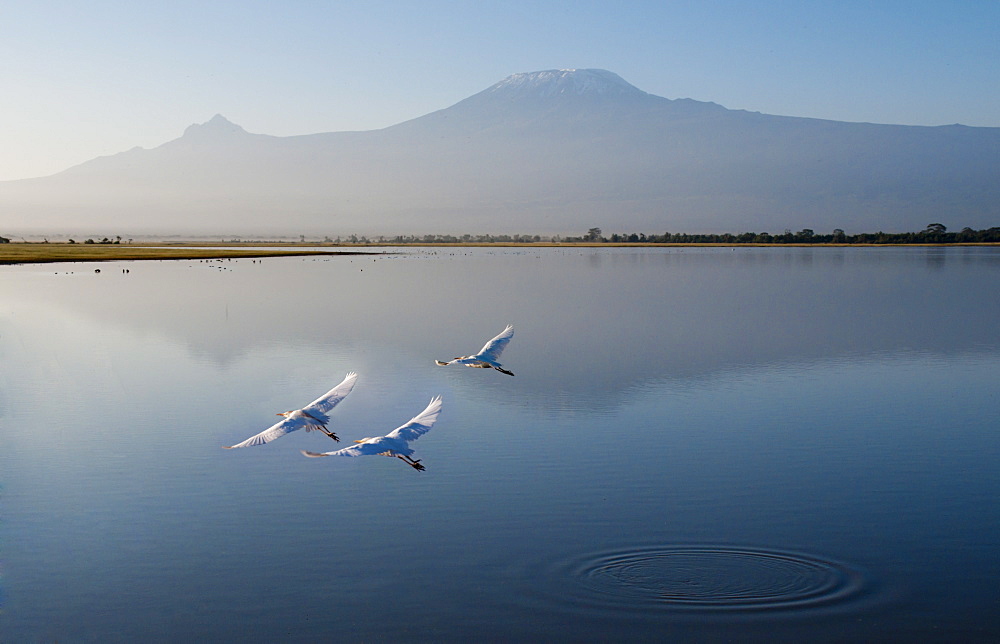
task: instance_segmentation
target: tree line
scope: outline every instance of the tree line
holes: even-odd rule
[[[92,237],[87,239],[82,243],[87,244],[121,244],[122,236],[117,236],[113,239],[106,237],[99,241],[95,241]],[[0,237],[0,244],[9,243],[11,239],[1,236]],[[66,241],[70,244],[75,244],[78,242],[71,238]],[[49,243],[48,238],[43,238],[43,243]],[[128,242],[131,243],[133,239],[129,239]]]
[[[947,227],[940,223],[932,223],[920,232],[886,233],[886,232],[847,234],[841,229],[835,229],[829,234],[818,234],[808,227],[796,232],[787,229],[781,234],[747,232],[736,234],[727,233],[717,234],[666,233],[660,234],[632,233],[616,233],[605,236],[601,228],[591,228],[582,236],[563,236],[471,234],[457,235],[441,234],[378,236],[370,239],[364,236],[351,235],[346,238],[325,238],[323,242],[332,243],[398,245],[447,243],[455,244],[468,243],[593,243],[696,244],[855,244],[859,245],[904,244],[1000,243],[1000,227],[977,230],[967,227],[957,232],[948,232]]]
[[[616,243],[725,244],[869,244],[941,244],[964,243],[1000,243],[1000,227],[977,230],[967,227],[958,232],[948,232],[945,225],[933,222],[920,232],[889,233],[883,232],[848,235],[841,229],[835,229],[829,234],[818,234],[807,228],[794,233],[786,229],[782,234],[756,233],[752,232],[713,234],[666,233],[659,234],[616,233],[605,237],[600,228],[591,228],[584,236],[563,238],[567,242]]]
[[[957,232],[949,232],[942,223],[932,223],[920,232],[888,233],[882,232],[848,235],[841,229],[835,229],[829,234],[818,234],[808,227],[796,232],[787,229],[781,234],[757,233],[753,232],[712,234],[670,233],[656,234],[634,233],[615,233],[605,237],[600,227],[590,228],[583,236],[548,236],[515,234],[445,235],[440,234],[380,236],[370,239],[364,236],[351,235],[346,238],[324,238],[323,243],[355,244],[402,245],[448,243],[454,244],[471,243],[483,244],[496,243],[582,243],[711,244],[853,244],[861,245],[906,244],[1000,243],[1000,227],[977,230],[966,227]],[[98,241],[87,239],[83,244],[120,244],[123,237],[117,236],[112,239],[106,237]],[[8,238],[0,236],[0,243],[10,243]],[[305,236],[300,236],[300,241],[306,243]],[[68,243],[75,244],[75,240],[69,238]]]

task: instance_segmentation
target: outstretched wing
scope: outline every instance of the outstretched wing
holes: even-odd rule
[[[490,361],[496,362],[503,351],[513,336],[513,325],[508,324],[502,332],[486,343],[477,356]]]
[[[224,448],[229,449],[260,445],[270,442],[286,434],[304,427],[306,424],[302,419],[296,418],[285,418],[269,428],[237,444],[230,446],[223,446]]]
[[[386,435],[386,438],[395,439],[399,439],[408,442],[415,440],[430,430],[440,414],[442,406],[442,397],[439,395],[432,399],[426,408],[419,414],[405,424]]]
[[[351,457],[381,454],[389,450],[393,447],[383,437],[333,451],[320,453],[302,450],[303,455],[314,458],[330,456],[338,456]]]
[[[346,375],[343,381],[325,394],[314,401],[304,408],[304,411],[325,413],[331,410],[352,391],[358,376],[357,372],[351,372]]]

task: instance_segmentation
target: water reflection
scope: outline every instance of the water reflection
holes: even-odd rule
[[[12,267],[0,276],[6,302],[53,307],[55,317],[85,317],[96,324],[173,338],[195,355],[226,366],[255,350],[272,346],[295,346],[340,354],[360,351],[375,364],[406,358],[425,361],[454,352],[454,346],[474,346],[501,321],[517,321],[523,336],[508,358],[518,364],[531,357],[530,367],[513,386],[520,397],[570,395],[576,404],[596,406],[649,379],[681,379],[754,364],[807,363],[822,358],[902,351],[959,352],[997,346],[1000,306],[997,253],[991,249],[727,249],[570,249],[433,251],[373,257],[231,261],[223,272],[211,263],[185,262],[132,263],[124,276],[112,266],[102,274],[59,275],[61,267]],[[941,272],[951,264],[963,270]]]
[[[371,258],[275,259],[256,263],[141,262],[103,265],[100,275],[71,265],[0,268],[0,396],[4,641],[95,640],[315,641],[349,633],[358,640],[647,640],[845,641],[921,640],[930,632],[966,642],[1000,638],[995,602],[1000,446],[996,384],[1000,376],[1000,253],[992,249],[881,249],[669,249],[432,250]],[[335,413],[337,433],[347,441],[382,434],[438,393],[449,407],[419,451],[434,466],[418,476],[389,459],[304,459],[299,452],[330,449],[327,436],[294,432],[267,448],[226,452],[218,446],[258,432],[261,418],[302,404],[301,391],[319,391],[355,369],[362,381]],[[516,379],[481,369],[439,369],[432,360],[481,343],[509,320],[519,333],[504,352]],[[406,624],[356,617],[387,602],[409,617]]]

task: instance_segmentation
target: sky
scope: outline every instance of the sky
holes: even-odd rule
[[[406,2],[266,1],[0,0],[0,181],[50,175],[93,158],[139,147],[152,148],[182,135],[185,128],[220,114],[251,132],[280,136],[384,128],[451,105],[515,73],[564,68],[609,69],[644,91],[668,98],[690,98],[763,113],[860,122],[1000,127],[1000,1],[751,1],[477,2],[425,0]]]

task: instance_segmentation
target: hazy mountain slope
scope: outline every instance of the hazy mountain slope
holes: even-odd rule
[[[645,93],[603,70],[564,70],[515,75],[448,108],[382,130],[279,137],[252,134],[218,116],[205,124],[190,126],[180,138],[150,150],[137,149],[91,161],[48,178],[0,183],[0,221],[6,229],[78,230],[82,228],[134,232],[208,232],[224,234],[350,234],[522,232],[580,232],[597,225],[608,231],[679,232],[817,230],[916,230],[935,220],[954,226],[990,227],[1000,221],[1000,128],[922,127],[846,123],[733,111],[711,103],[666,99]]]

